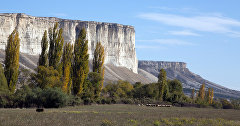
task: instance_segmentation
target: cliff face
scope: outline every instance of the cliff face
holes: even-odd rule
[[[206,85],[206,90],[209,88],[213,88],[215,93],[215,97],[235,98],[239,98],[240,96],[240,92],[238,91],[232,90],[214,83],[202,78],[202,77],[192,72],[186,67],[186,63],[180,62],[174,62],[154,61],[139,61],[138,63],[139,69],[141,69],[152,74],[156,77],[157,77],[161,68],[165,69],[167,73],[167,78],[172,80],[173,79],[177,79],[181,81],[185,89],[193,89],[193,88],[198,90],[201,84],[205,83]],[[189,93],[192,91],[190,90],[185,90],[189,92],[185,92],[185,93]]]
[[[59,22],[61,28],[63,28],[63,34],[65,42],[74,43],[77,36],[79,32],[82,28],[85,28],[87,32],[88,45],[89,51],[89,56],[92,60],[94,50],[97,42],[101,42],[105,49],[105,64],[111,64],[115,66],[119,66],[127,68],[137,74],[138,62],[136,57],[135,44],[135,31],[133,27],[129,26],[111,23],[107,23],[88,21],[70,20],[62,19],[51,17],[35,17],[18,13],[20,14],[0,14],[0,49],[5,49],[5,44],[6,46],[8,36],[15,28],[18,30],[20,39],[20,52],[29,54],[34,55],[41,53],[41,41],[44,31],[49,29],[49,28],[53,27],[55,22]]]

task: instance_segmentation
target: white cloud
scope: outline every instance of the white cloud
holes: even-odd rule
[[[160,10],[167,11],[174,11],[177,12],[175,11],[180,12],[190,12],[188,11],[192,12],[196,12],[197,10],[194,8],[176,8],[161,6],[151,6],[147,8]]]
[[[170,34],[175,35],[189,36],[200,36],[200,35],[189,30],[184,30],[180,31],[169,31]]]
[[[193,30],[206,32],[221,33],[227,34],[229,35],[234,34],[239,31],[234,31],[233,28],[238,27],[239,29],[240,25],[240,21],[234,19],[221,16],[216,16],[218,15],[212,16],[195,16],[191,17],[175,15],[171,14],[153,13],[144,13],[137,16],[143,19],[146,19],[156,21],[160,23],[166,24],[168,25],[181,27]]]
[[[164,47],[160,46],[156,46],[142,45],[136,45],[136,48],[139,49],[167,49]]]
[[[165,45],[193,45],[195,44],[186,41],[175,39],[153,39],[151,40],[135,40],[138,42],[144,42],[153,43],[157,43]]]

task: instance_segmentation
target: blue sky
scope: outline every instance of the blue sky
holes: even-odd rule
[[[123,0],[119,1],[107,0],[50,0],[43,0],[39,1],[27,0],[9,0],[7,1],[1,1],[0,13],[24,13],[35,16],[54,17],[91,21],[111,22],[134,26],[136,31],[136,42],[137,56],[139,60],[172,61],[177,61],[186,62],[188,67],[191,71],[200,75],[206,79],[232,89],[240,90],[240,66],[240,15],[239,0],[154,0]]]

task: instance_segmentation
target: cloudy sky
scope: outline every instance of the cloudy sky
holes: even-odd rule
[[[191,71],[200,75],[206,79],[221,85],[234,89],[240,90],[240,7],[239,9],[240,1],[238,0],[154,0],[120,0],[116,1],[110,0],[45,0],[38,1],[28,0],[9,0],[7,1],[1,1],[1,6],[0,13],[24,13],[35,16],[55,17],[72,19],[92,21],[111,22],[134,26],[136,31],[136,40],[137,56],[139,60],[172,61],[186,62],[188,67]]]

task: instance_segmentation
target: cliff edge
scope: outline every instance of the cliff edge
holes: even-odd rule
[[[8,37],[15,28],[18,30],[20,39],[20,52],[32,55],[40,54],[41,50],[41,41],[44,31],[49,29],[49,28],[53,27],[55,22],[59,22],[60,26],[63,30],[64,41],[67,42],[74,43],[76,38],[76,37],[82,28],[85,28],[87,32],[88,48],[89,58],[92,59],[94,50],[97,42],[101,42],[101,43],[105,48],[105,64],[111,64],[115,66],[123,67],[127,68],[137,74],[138,62],[136,57],[135,42],[135,32],[134,27],[130,26],[113,23],[109,23],[89,21],[71,20],[52,17],[35,17],[20,13],[0,13],[0,49],[4,49],[7,42]]]

